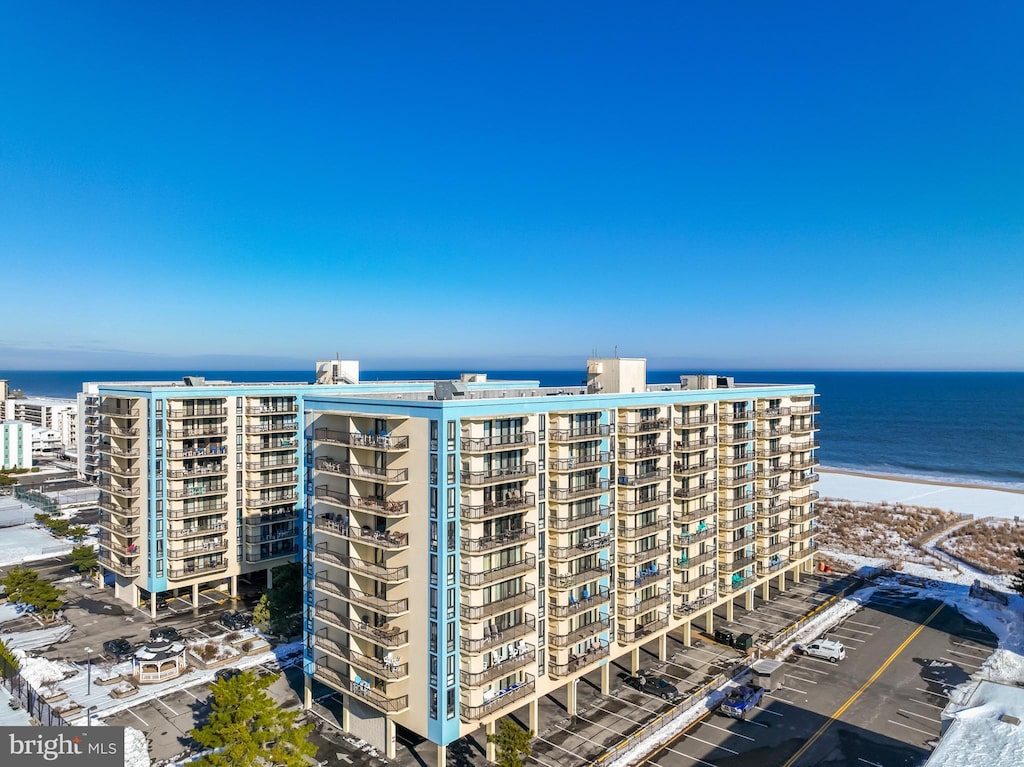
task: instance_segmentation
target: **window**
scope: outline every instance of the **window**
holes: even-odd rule
[[[454,551],[456,546],[456,525],[454,521],[450,521],[447,523],[446,542],[447,551]]]
[[[429,523],[430,549],[432,552],[436,552],[438,547],[438,526],[436,521],[432,521]]]
[[[456,602],[456,592],[454,588],[447,589],[447,609],[446,614],[448,619],[451,620],[455,618]],[[449,625],[453,628],[454,624]]]
[[[455,689],[449,689],[447,692],[447,718],[451,719],[455,717],[455,700],[456,702],[455,693],[456,693]]]
[[[453,654],[447,658],[447,666],[446,685],[451,686],[455,684],[455,656]]]
[[[436,720],[438,716],[438,694],[436,689],[430,689],[429,694],[429,704],[430,718]],[[436,685],[436,678],[435,681],[431,683]],[[435,679],[436,677],[436,667],[435,669]]]
[[[438,579],[438,559],[436,555],[431,555],[430,559],[429,569],[430,585],[437,585]]]
[[[430,621],[429,640],[429,647],[431,653],[437,653],[438,637],[437,621]]]
[[[430,685],[434,687],[437,683],[438,671],[438,656],[433,654],[429,655],[429,667]],[[436,707],[436,691],[432,691],[435,703],[435,709]]]
[[[450,554],[447,558],[447,569],[446,576],[448,585],[454,585],[455,583],[456,569],[455,556]]]
[[[430,589],[429,595],[430,611],[430,619],[436,620],[438,616],[438,594],[437,589]]]
[[[435,518],[437,517],[438,501],[438,491],[436,487],[431,487],[429,491],[429,512],[431,517]]]
[[[447,436],[448,450],[455,450],[456,428],[456,423],[453,421],[447,421]]]

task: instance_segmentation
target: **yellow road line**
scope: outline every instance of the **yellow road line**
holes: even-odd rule
[[[863,685],[844,703],[794,755],[782,767],[791,767],[824,733],[881,675],[902,652],[930,622],[934,619],[945,606],[944,603],[939,605],[927,619],[914,630],[906,640],[901,644]]]

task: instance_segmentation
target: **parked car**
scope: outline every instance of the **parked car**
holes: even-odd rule
[[[760,703],[764,694],[764,688],[751,685],[745,685],[732,689],[721,704],[720,711],[727,716],[739,719],[745,719],[752,709]]]
[[[158,628],[155,628],[150,631],[150,639],[156,641],[164,641],[173,642],[180,641],[182,637],[181,633],[176,629],[172,627],[162,627]]]
[[[820,639],[812,642],[806,645],[796,647],[797,651],[803,654],[814,657],[822,658],[834,663],[839,661],[845,659],[845,647],[839,640]]]
[[[651,675],[647,675],[641,672],[635,676],[626,677],[625,683],[644,693],[656,696],[668,701],[673,701],[677,699],[681,696],[677,688],[666,680],[662,678]]]
[[[218,681],[231,679],[241,674],[241,670],[233,668],[223,668],[216,671],[215,678]]]
[[[251,614],[234,612],[229,611],[222,614],[219,620],[222,625],[230,630],[238,630],[251,627],[253,624]]]
[[[120,662],[129,659],[133,656],[133,648],[130,642],[123,638],[118,638],[105,641],[102,646],[105,652]]]

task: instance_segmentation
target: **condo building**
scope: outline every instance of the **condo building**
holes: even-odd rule
[[[341,726],[393,756],[399,727],[428,739],[442,752],[454,741],[515,712],[537,730],[537,700],[563,688],[570,714],[575,713],[575,679],[594,672],[608,692],[612,659],[638,670],[641,647],[652,642],[664,658],[669,632],[689,644],[693,625],[711,631],[716,608],[731,621],[734,604],[752,609],[755,592],[768,600],[770,583],[797,579],[813,567],[817,453],[815,392],[811,385],[738,384],[723,376],[683,376],[677,384],[648,385],[644,359],[588,360],[586,385],[560,389],[465,374],[460,381],[358,382],[358,368],[321,363],[316,384],[246,384],[188,379],[176,383],[87,384],[83,393],[83,433],[101,490],[101,562],[122,598],[135,603],[152,594],[216,588],[233,595],[240,577],[255,577],[284,562],[300,561],[304,576],[306,707],[327,690],[342,700]]]

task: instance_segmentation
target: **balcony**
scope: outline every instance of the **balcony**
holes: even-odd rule
[[[193,505],[183,509],[170,508],[166,511],[168,519],[175,520],[182,519],[195,516],[219,514],[227,512],[228,506],[227,501],[208,501]]]
[[[609,451],[598,451],[593,453],[580,455],[574,457],[564,458],[551,458],[548,462],[548,466],[549,470],[559,472],[570,472],[599,467],[610,463],[611,459],[611,455]]]
[[[464,636],[460,637],[460,647],[463,652],[474,654],[489,651],[494,648],[530,634],[536,632],[536,618],[531,614],[523,613],[524,620],[518,623],[500,628],[490,625],[484,627],[485,636],[478,639],[471,638]]]
[[[793,470],[802,470],[815,468],[820,465],[820,461],[816,456],[811,456],[803,459],[791,461],[790,468]]]
[[[789,491],[790,487],[787,483],[781,483],[757,488],[756,493],[757,497],[762,500],[767,499],[776,498],[782,494]]]
[[[533,645],[523,643],[523,650],[516,649],[516,655],[511,655],[501,662],[492,665],[483,671],[477,672],[460,671],[460,682],[463,686],[476,687],[509,675],[512,671],[532,663],[536,660],[535,649]]]
[[[685,464],[679,461],[674,462],[673,467],[673,472],[676,476],[687,477],[697,476],[713,470],[717,467],[717,461],[713,459],[694,463]]]
[[[819,421],[807,419],[801,422],[799,422],[794,418],[790,428],[793,434],[800,434],[811,433],[820,430]]]
[[[480,438],[462,438],[461,443],[461,451],[471,453],[480,453],[524,448],[535,444],[536,435],[533,431],[496,435]]]
[[[313,638],[314,647],[345,661],[357,668],[369,672],[378,678],[393,681],[399,680],[408,676],[408,663],[392,664],[385,664],[383,660],[365,655],[328,637],[325,630],[321,629]]]
[[[370,687],[367,683],[359,684],[328,665],[317,662],[315,668],[314,677],[335,688],[343,691],[374,708],[385,713],[399,713],[409,708],[408,695],[390,697]]]
[[[552,559],[562,561],[570,561],[606,548],[611,545],[612,539],[610,535],[604,534],[585,539],[574,545],[565,547],[553,546],[548,546],[548,554]]]
[[[757,450],[756,452],[756,456],[759,460],[763,460],[782,457],[789,455],[789,448],[781,445]]]
[[[673,511],[673,521],[680,523],[689,523],[701,520],[711,515],[717,514],[718,508],[716,503],[706,504],[694,509]]]
[[[790,488],[793,490],[801,489],[814,484],[819,481],[819,475],[812,473],[812,474],[790,481]]]
[[[140,432],[139,428],[126,428],[116,427],[108,423],[101,423],[97,431],[100,434],[115,437],[127,438],[138,437]]]
[[[119,477],[128,477],[135,478],[139,476],[140,472],[139,467],[125,468],[106,460],[101,460],[98,465],[98,469],[107,474]]]
[[[408,450],[409,440],[408,436],[379,435],[367,433],[339,431],[325,428],[317,428],[314,433],[316,441],[321,443],[339,445],[356,448],[364,448],[383,451],[401,451]]]
[[[98,446],[98,453],[124,458],[138,458],[140,454],[139,448],[123,449],[110,443],[100,443]]]
[[[819,491],[812,491],[798,497],[792,497],[789,499],[791,507],[799,507],[810,503],[819,499],[820,495]]]
[[[265,476],[255,480],[247,480],[244,487],[248,490],[258,490],[266,488],[286,486],[287,485],[294,485],[299,481],[294,472],[287,476]]]
[[[610,425],[598,425],[596,426],[590,426],[566,429],[550,429],[548,432],[549,439],[554,442],[566,442],[584,440],[596,440],[610,435]]]
[[[667,542],[658,542],[654,546],[640,551],[628,552],[619,551],[618,556],[619,563],[625,565],[632,565],[645,563],[671,552],[671,545]]]
[[[625,630],[620,627],[617,632],[617,641],[621,643],[631,643],[653,635],[660,630],[667,627],[668,623],[668,616],[666,611],[663,616],[654,620],[642,624],[632,631]]]
[[[783,569],[788,563],[788,559],[780,559],[767,563],[759,563],[756,569],[758,577],[765,577],[776,573]]]
[[[609,631],[611,623],[608,617],[597,619],[563,634],[549,633],[548,640],[552,646],[566,648],[583,642],[602,633]]]
[[[798,442],[791,442],[788,447],[791,452],[802,452],[820,448],[820,441],[816,440],[805,440]]]
[[[469,605],[464,602],[460,603],[460,618],[469,621],[477,621],[503,614],[535,602],[536,596],[535,588],[527,583],[522,591],[506,596],[499,600],[491,601],[484,605]],[[464,595],[462,599],[469,599],[468,595]]]
[[[203,406],[168,407],[166,416],[170,419],[190,419],[203,418],[224,417],[228,415],[228,410],[226,406],[216,405]]]
[[[684,533],[674,536],[673,541],[676,545],[683,546],[688,546],[709,539],[714,539],[717,535],[718,529],[716,525],[708,525],[696,531],[689,533]]]
[[[730,452],[720,457],[719,462],[721,466],[727,467],[731,467],[751,462],[755,460],[755,453],[752,451],[740,451],[738,452]]]
[[[168,528],[167,535],[169,539],[184,539],[216,534],[221,533],[226,533],[228,528],[225,522],[183,528]]]
[[[179,569],[168,568],[168,577],[171,579],[189,579],[194,577],[205,576],[227,570],[229,563],[227,559],[223,559],[217,562],[187,565],[183,568]]]
[[[758,418],[763,419],[778,418],[788,416],[791,412],[791,408],[787,407],[757,407],[757,414]]]
[[[314,524],[315,529],[353,542],[362,543],[384,550],[397,551],[408,548],[408,534],[384,530],[373,532],[369,526],[362,528],[344,524],[339,520],[335,519],[333,514],[325,514],[316,516]]]
[[[298,411],[298,403],[293,400],[289,402],[277,402],[252,406],[246,406],[245,412],[248,415],[296,414]]]
[[[788,435],[790,431],[789,427],[779,427],[757,430],[756,434],[758,440],[766,440]]]
[[[718,553],[717,549],[712,549],[692,555],[680,555],[673,558],[673,566],[678,570],[687,570],[716,560]]]
[[[679,596],[688,595],[695,592],[701,588],[717,582],[718,574],[716,568],[712,568],[707,572],[703,573],[696,577],[681,581],[674,582],[673,587],[673,593]]]
[[[288,455],[276,456],[268,460],[246,462],[245,468],[250,471],[255,471],[275,469],[293,468],[298,466],[298,457],[293,453]]]
[[[712,481],[684,488],[678,488],[673,491],[673,497],[681,499],[687,499],[698,498],[713,492],[717,489],[717,483]]]
[[[574,516],[564,516],[550,515],[547,522],[551,528],[561,531],[572,530],[586,526],[598,524],[601,520],[610,516],[611,507],[607,505],[603,505],[582,510],[577,509]]]
[[[609,656],[609,644],[604,640],[600,640],[597,644],[591,645],[583,655],[570,654],[568,663],[562,664],[553,662],[549,664],[549,673],[556,678],[563,678],[577,672],[593,666]]]
[[[389,625],[375,627],[366,622],[350,619],[333,610],[326,607],[326,600],[318,602],[313,612],[316,618],[345,631],[368,640],[381,647],[398,648],[407,645],[409,641],[408,632]]]
[[[511,687],[501,691],[496,695],[480,705],[474,706],[460,706],[460,719],[465,722],[474,722],[508,707],[515,702],[522,700],[532,695],[535,689],[535,684],[533,675],[526,674],[526,681],[518,682]]]
[[[756,561],[755,557],[751,556],[745,556],[743,557],[736,557],[731,561],[720,565],[720,570],[724,573],[736,573],[754,565]]]
[[[633,449],[620,449],[618,452],[618,459],[625,461],[635,461],[665,455],[669,452],[668,443],[660,443]]]
[[[672,421],[668,418],[656,418],[652,419],[645,419],[632,423],[625,422],[619,423],[617,429],[620,434],[633,434],[664,430],[670,428]]]
[[[702,415],[678,417],[673,419],[673,425],[678,428],[683,428],[713,425],[717,423],[717,416],[713,413],[709,413]]]
[[[536,557],[532,554],[526,554],[521,560],[482,571],[475,572],[467,569],[465,565],[460,574],[460,582],[463,586],[472,587],[482,587],[536,571]]]
[[[534,539],[536,535],[536,527],[531,523],[526,523],[521,527],[510,529],[500,534],[482,537],[474,539],[463,537],[459,540],[461,551],[472,554],[479,554],[521,544]]]
[[[408,515],[408,502],[388,500],[380,497],[360,497],[332,490],[326,484],[316,487],[315,494],[316,499],[351,510],[371,513],[379,516],[396,517],[402,517]]]
[[[723,407],[719,412],[719,417],[722,422],[728,423],[732,423],[750,421],[755,419],[756,415],[755,411],[751,409],[734,410]]]
[[[175,470],[167,471],[166,475],[168,479],[175,480],[179,480],[212,476],[223,476],[227,474],[229,470],[227,464],[222,461],[217,463],[205,463],[197,465],[191,469]]]
[[[645,485],[668,478],[670,474],[669,469],[665,468],[655,468],[642,472],[639,471],[632,475],[619,475],[617,478],[617,484],[621,487],[636,487]]]
[[[101,555],[98,560],[99,565],[104,568],[119,575],[126,577],[135,577],[141,575],[141,567],[116,560],[106,556]]]
[[[326,543],[318,543],[314,551],[314,559],[319,562],[332,565],[354,573],[372,578],[378,581],[390,583],[399,583],[408,579],[408,567],[404,566],[396,567],[389,567],[357,558],[345,556],[328,548]]]
[[[485,502],[481,505],[461,504],[460,509],[461,517],[470,520],[484,520],[502,516],[506,516],[535,506],[536,500],[534,493],[521,494],[517,489],[514,496],[502,500]]]
[[[805,405],[793,405],[790,409],[790,415],[795,416],[799,416],[814,415],[820,413],[820,408],[814,404],[809,404]]]
[[[167,489],[167,497],[170,499],[180,499],[222,494],[226,493],[228,489],[227,485],[223,483],[208,483],[210,484],[192,485],[179,489]]]
[[[755,536],[751,535],[746,535],[736,539],[731,539],[720,542],[720,549],[723,551],[734,551],[754,545],[755,540]]]
[[[758,479],[770,479],[782,476],[789,471],[790,468],[788,464],[782,464],[770,465],[760,464],[757,473]]]
[[[212,541],[207,544],[182,548],[169,548],[167,554],[168,558],[172,560],[178,560],[225,552],[228,550],[228,542],[223,539],[216,541]]]
[[[204,437],[226,436],[228,432],[228,427],[226,423],[199,425],[178,429],[168,429],[167,434],[168,439],[184,439]]]
[[[610,487],[610,482],[606,479],[601,479],[595,482],[592,482],[577,486],[565,488],[560,488],[552,486],[549,490],[550,496],[554,499],[560,501],[576,500],[599,495],[608,491]]]
[[[480,471],[461,471],[461,481],[462,485],[481,486],[525,479],[536,476],[536,462],[525,462],[520,465],[504,467],[497,467]]]
[[[339,585],[328,579],[326,572],[322,571],[315,575],[314,587],[318,590],[331,594],[352,604],[358,605],[385,616],[396,617],[409,611],[409,599],[388,600],[350,587]]]
[[[789,520],[790,525],[802,524],[818,518],[819,516],[819,512],[816,508],[797,507],[802,509],[799,512],[795,511],[790,511]]]
[[[300,551],[293,541],[279,541],[275,543],[270,543],[255,545],[247,544],[244,556],[245,562],[250,564],[261,563],[284,558],[292,558]]]
[[[718,587],[720,593],[734,593],[747,588],[753,583],[754,579],[752,575],[746,576],[742,576],[737,573],[726,579],[721,580]]]
[[[815,529],[808,529],[803,531],[791,533],[789,537],[790,542],[798,543],[810,540],[819,532]]]
[[[607,587],[599,586],[594,594],[590,593],[588,589],[584,588],[582,597],[578,601],[573,594],[569,595],[569,604],[561,605],[554,601],[549,601],[548,611],[551,616],[559,619],[563,619],[610,604],[610,593]]]
[[[756,478],[756,473],[750,470],[745,472],[734,472],[727,476],[719,478],[719,484],[721,488],[733,488],[752,483]]]
[[[609,575],[610,571],[610,565],[608,560],[600,560],[589,563],[579,564],[567,573],[560,573],[553,569],[549,576],[550,589],[562,591],[580,586],[584,586]]]
[[[140,535],[140,525],[126,525],[116,524],[111,520],[107,518],[101,517],[98,522],[98,527],[102,530],[115,534],[122,537],[135,537]]]
[[[288,437],[251,443],[246,443],[245,448],[247,452],[264,452],[287,449],[295,449],[298,445],[298,440],[292,437]]]
[[[751,430],[749,431],[735,431],[727,429],[722,429],[719,433],[719,441],[722,446],[739,444],[751,442],[755,439],[755,432]]]
[[[141,488],[136,486],[122,485],[102,480],[99,484],[99,488],[106,493],[126,498],[138,498],[141,494]]]
[[[639,525],[633,526],[619,525],[617,532],[620,538],[626,540],[633,540],[655,534],[663,530],[667,530],[669,520],[667,516],[661,515],[652,520]]]
[[[617,582],[617,588],[629,592],[634,592],[648,586],[655,584],[668,578],[672,570],[668,567],[663,567],[653,571],[648,571],[637,575],[632,578],[624,577],[620,577]]]
[[[253,515],[248,516],[243,518],[243,524],[247,527],[253,528],[273,524],[293,523],[297,520],[298,515],[294,508],[285,512],[281,512]]]
[[[387,469],[361,465],[348,462],[339,462],[326,458],[317,458],[315,462],[316,469],[326,473],[353,479],[363,479],[372,481],[376,483],[397,485],[406,483],[408,479],[408,469]]]
[[[660,606],[669,602],[670,598],[670,592],[666,589],[659,589],[657,593],[638,602],[631,604],[620,604],[618,608],[618,613],[621,618],[632,618],[640,616],[655,609]]]
[[[786,520],[782,520],[775,523],[766,525],[759,522],[757,525],[756,535],[760,537],[766,537],[774,535],[789,529],[790,523]]]
[[[755,499],[754,493],[747,493],[731,497],[719,497],[719,506],[724,510],[729,510],[736,509],[753,502]]]
[[[676,617],[684,617],[691,614],[696,611],[703,609],[713,604],[717,599],[717,590],[712,593],[677,603],[673,606],[673,611]]]
[[[639,501],[620,501],[617,506],[619,512],[630,514],[637,513],[664,505],[668,500],[668,493],[662,492],[658,492],[654,497]]]
[[[754,516],[752,512],[748,512],[720,521],[720,528],[727,531],[732,531],[750,525],[754,522]]]
[[[296,420],[286,420],[274,419],[274,420],[257,423],[246,422],[245,427],[245,433],[253,435],[267,433],[283,432],[294,433],[299,429],[299,422]]]
[[[691,452],[702,451],[714,447],[718,444],[718,440],[714,437],[705,437],[705,438],[685,440],[678,440],[673,442],[673,449],[678,452]]]
[[[137,407],[133,408],[118,407],[107,401],[94,410],[102,415],[123,418],[138,418],[140,410]]]
[[[762,557],[771,556],[780,553],[784,551],[788,552],[791,540],[787,539],[763,547],[758,545],[757,552],[757,556]]]

